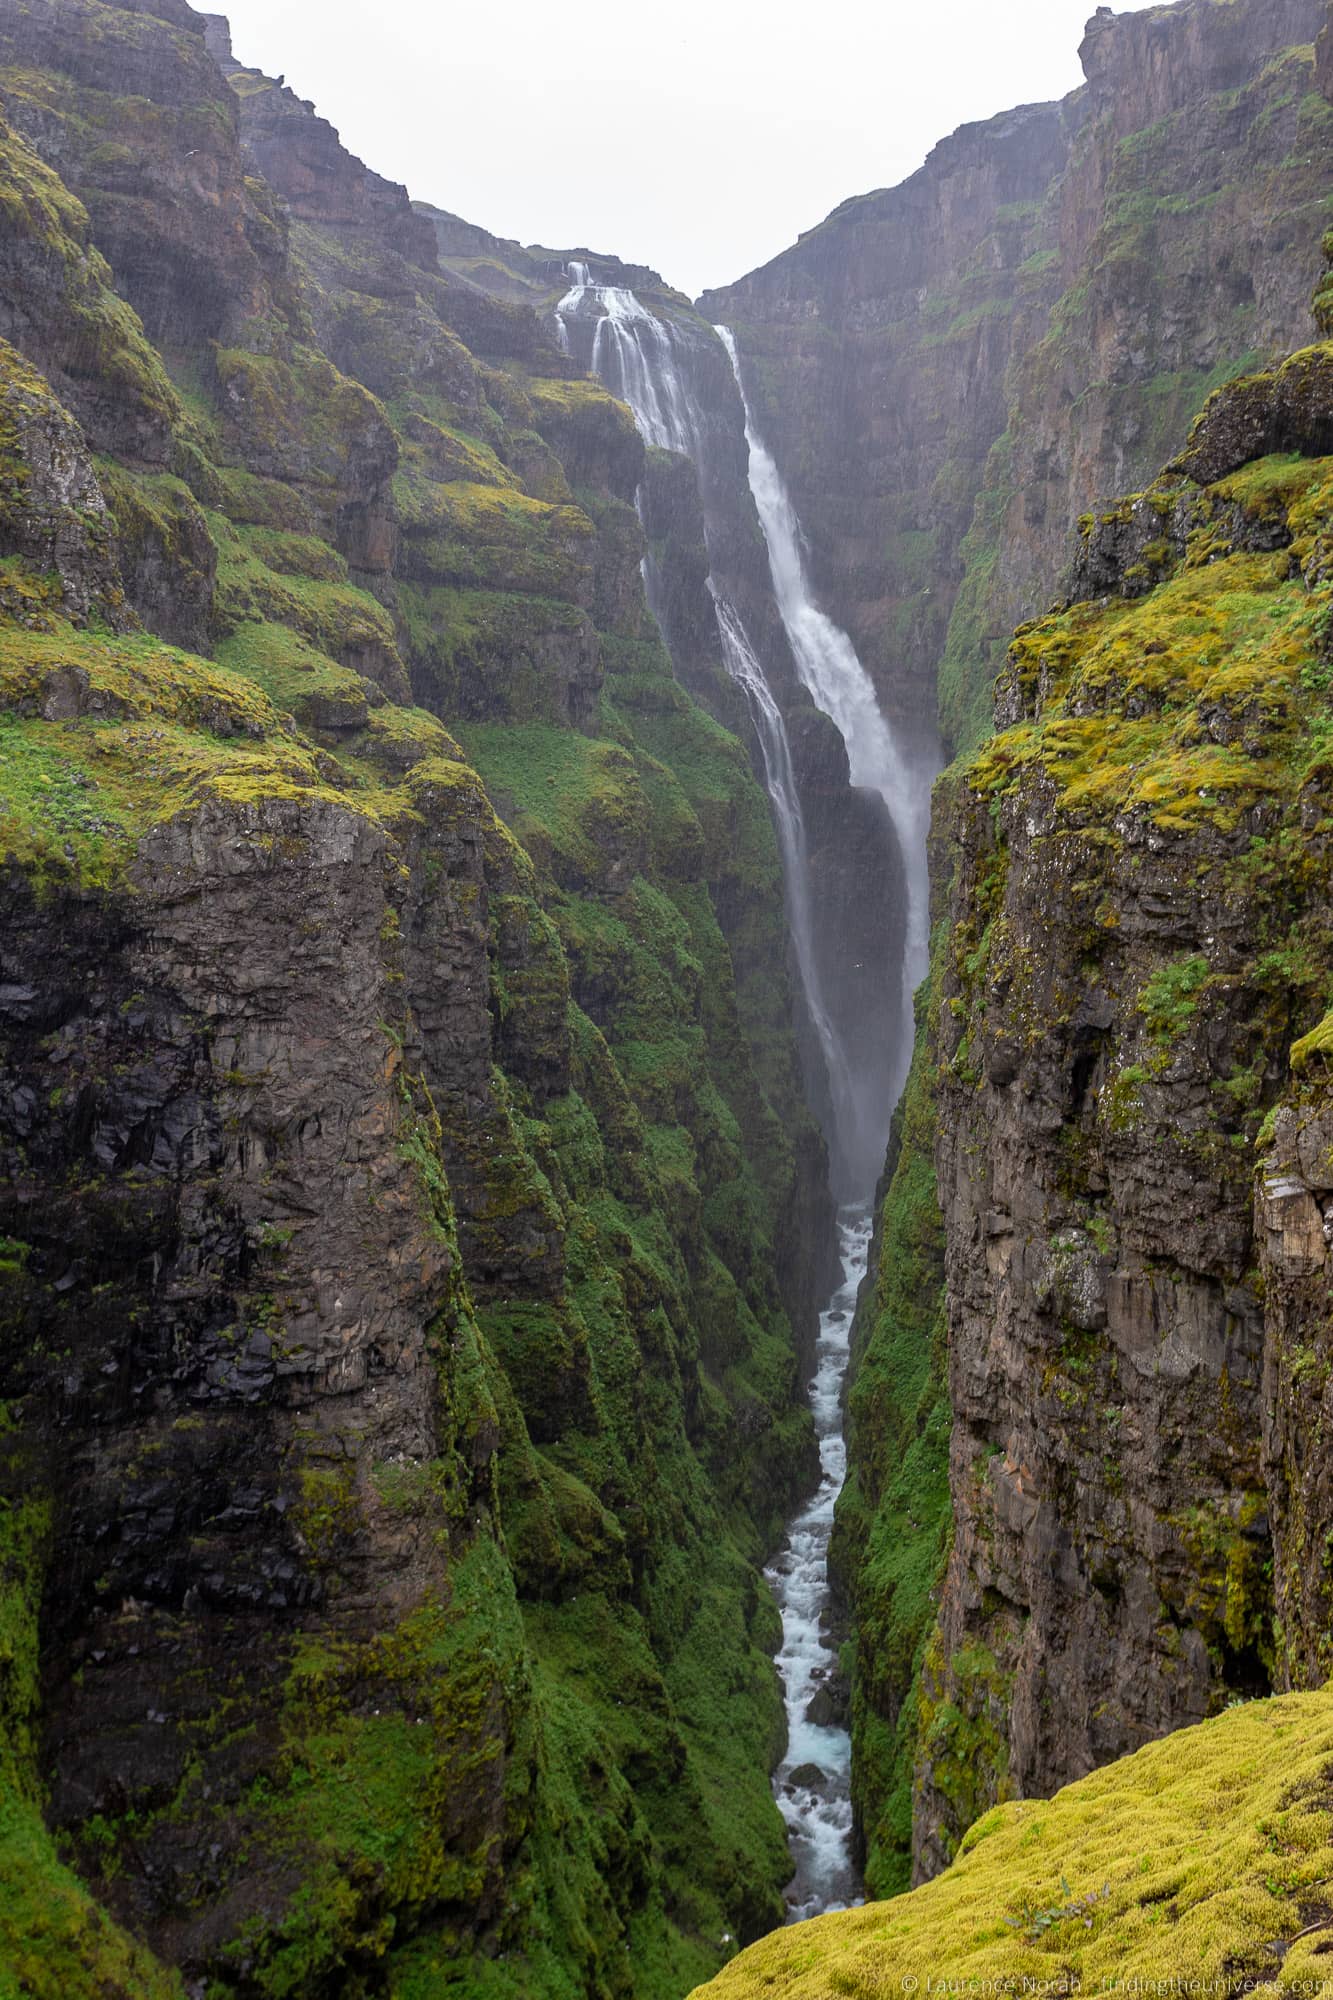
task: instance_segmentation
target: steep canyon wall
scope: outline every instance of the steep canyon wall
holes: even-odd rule
[[[956,770],[937,793],[935,976],[920,998],[918,1056],[892,1152],[850,1400],[851,1472],[834,1549],[857,1634],[856,1790],[873,1890],[896,1888],[953,1853],[958,1837],[997,1794],[1046,1790],[1240,1690],[1265,1685],[1274,1664],[1258,1657],[1268,1521],[1257,1260],[1250,1213],[1255,1121],[1239,1123],[1220,1083],[1253,1064],[1242,1044],[1270,1004],[1243,981],[1240,1021],[1208,1020],[1220,1070],[1182,1062],[1195,1101],[1175,1103],[1147,1147],[1131,1119],[1096,1160],[1079,1155],[1080,1105],[1102,1104],[1115,1075],[1097,1068],[1104,1033],[1114,1043],[1121,1013],[1158,974],[1194,858],[1140,855],[1111,885],[1063,838],[982,862],[987,823]],[[1092,20],[1083,48],[1086,86],[1058,106],[1031,107],[957,134],[904,187],[847,203],[776,262],[704,304],[738,326],[764,422],[809,523],[812,564],[874,669],[886,707],[923,713],[937,700],[944,735],[957,749],[991,731],[991,688],[1010,651],[1010,633],[1060,594],[1147,590],[1166,561],[1165,502],[1120,504],[1180,449],[1189,421],[1214,385],[1310,339],[1320,241],[1329,220],[1329,109],[1315,74],[1322,5],[1216,4],[1216,0]],[[1017,896],[1035,985],[1006,1029],[998,1096],[959,1093],[955,1049],[970,1077],[972,1001],[1003,1014],[1006,976],[990,953],[1013,939]],[[1277,1083],[1284,1040],[1309,1018],[1282,945],[1244,940],[1240,961],[1284,967],[1266,1032]],[[1116,1403],[1100,1374],[1120,1346],[1145,1385],[1106,1433],[1083,1410]],[[1076,1183],[1127,1233],[1089,1246],[1065,1209]],[[1098,911],[1130,954],[1101,985],[1089,940]],[[1061,1019],[1070,1037],[1065,1084],[1053,1096],[1037,1050]],[[1086,1347],[1086,1395],[1027,1315]],[[1147,957],[1128,947],[1148,871]],[[1226,934],[1218,911],[1179,944],[1188,966],[1196,938]],[[1081,567],[1063,584],[1081,516]],[[1220,1380],[1231,1429],[1216,1428]]]
[[[801,1093],[774,832],[744,749],[675,678],[643,596],[635,496],[646,462],[629,414],[566,359],[527,302],[495,299],[443,268],[433,224],[354,158],[296,93],[233,62],[224,28],[177,0],[1,6],[0,605],[4,871],[0,988],[0,1927],[6,1968],[34,1993],[678,1994],[781,1915],[787,1855],[767,1776],[781,1739],[772,1608],[756,1569],[812,1475],[813,1436],[799,1388],[831,1237],[825,1151]]]

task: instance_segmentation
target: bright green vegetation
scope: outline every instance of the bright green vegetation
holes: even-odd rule
[[[904,1897],[775,1934],[740,1957],[706,1990],[721,2000],[760,1994],[782,2000],[820,2000],[833,1991],[853,2000],[900,1991],[904,1980],[948,1980],[964,1992],[992,1981],[1071,1981],[1106,1992],[1187,1978],[1274,1996],[1324,1990],[1328,1931],[1323,1890],[1333,1866],[1333,1822],[1326,1789],[1333,1756],[1333,1697],[1314,1694],[1244,1705],[1112,1764],[1046,1802],[1013,1803],[991,1810],[968,1833],[959,1859],[944,1876]]]
[[[1210,547],[1143,601],[1079,605],[1019,631],[1010,659],[1019,687],[1034,688],[1040,675],[1052,689],[1038,720],[1001,733],[986,746],[971,768],[969,782],[982,796],[997,797],[1034,761],[1051,774],[1061,809],[1074,824],[1108,824],[1120,813],[1142,813],[1163,831],[1184,832],[1207,823],[1228,831],[1256,802],[1281,792],[1319,751],[1323,703],[1312,701],[1305,681],[1322,606],[1290,572],[1288,556],[1232,555],[1220,558]],[[1223,741],[1202,724],[1201,712],[1228,717]]]

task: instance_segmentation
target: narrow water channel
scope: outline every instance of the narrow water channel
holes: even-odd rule
[[[789,1922],[796,1922],[861,1901],[861,1885],[852,1854],[851,1743],[838,1706],[838,1657],[827,1630],[831,1601],[827,1563],[835,1506],[847,1472],[842,1397],[856,1298],[866,1270],[872,1230],[871,1211],[868,1207],[844,1210],[839,1219],[842,1279],[822,1317],[810,1398],[820,1445],[822,1477],[818,1492],[791,1525],[784,1549],[767,1572],[781,1611],[783,1636],[778,1664],[784,1687],[789,1733],[787,1753],[774,1778],[775,1794],[787,1828],[795,1873],[787,1892]]]

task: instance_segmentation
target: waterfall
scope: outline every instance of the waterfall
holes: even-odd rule
[[[589,266],[573,262],[566,267],[573,285],[556,306],[556,317],[568,352],[568,318],[577,317],[589,301],[596,310],[590,370],[633,411],[641,433],[648,444],[695,457],[699,436],[694,410],[674,354],[674,330],[645,307],[631,289],[594,284]]]
[[[795,1871],[787,1896],[789,1917],[797,1921],[857,1900],[860,1890],[852,1854],[851,1741],[840,1707],[838,1654],[829,1623],[828,1547],[847,1462],[841,1412],[853,1314],[867,1263],[872,1223],[867,1205],[845,1209],[840,1219],[841,1280],[822,1316],[810,1400],[820,1446],[821,1484],[792,1523],[782,1551],[767,1572],[781,1613],[783,1638],[778,1656],[788,1722],[788,1750],[774,1777],[775,1794],[787,1828]],[[750,481],[768,548],[776,598],[803,681],[848,744],[853,781],[883,796],[913,881],[909,949],[904,974],[909,1025],[911,992],[925,969],[925,884],[911,875],[913,857],[923,853],[928,789],[914,784],[850,642],[813,604],[800,553],[800,531],[774,466],[755,435],[747,406]],[[810,857],[786,724],[739,610],[709,577],[723,660],[748,703],[779,843],[793,951],[806,1007],[824,1064],[838,1148],[857,1163],[883,1154],[883,1107],[878,1091],[866,1091],[824,992],[816,946]],[[571,354],[570,324],[592,318],[591,370],[631,407],[645,442],[700,459],[706,430],[683,364],[686,341],[678,329],[655,315],[627,288],[596,285],[586,263],[566,266],[572,286],[555,308],[563,349]],[[646,559],[643,575],[656,613],[657,577]],[[735,343],[718,329],[738,378]],[[906,1076],[906,1053],[893,1092]]]
[[[806,572],[801,526],[775,461],[758,434],[742,378],[736,341],[729,328],[716,328],[729,356],[745,410],[750,484],[766,540],[775,595],[801,678],[816,702],[836,723],[846,743],[853,783],[879,793],[887,807],[906,867],[908,887],[907,940],[904,963],[904,1037],[894,1076],[893,1098],[901,1091],[911,1059],[913,995],[929,969],[929,887],[926,858],[930,808],[930,768],[913,769],[882,712],[872,682],[849,637],[816,604]]]
[[[836,1128],[847,1133],[857,1128],[859,1109],[851,1063],[826,1003],[816,954],[806,834],[785,723],[736,608],[720,594],[709,579],[728,673],[746,695],[758,742],[780,847],[790,927],[800,980],[827,1071]]]
[[[709,582],[726,669],[745,697],[757,739],[780,848],[790,927],[799,982],[825,1067],[836,1134],[855,1134],[863,1121],[851,1059],[823,993],[815,946],[810,873],[806,836],[786,725],[740,614],[710,577]],[[588,264],[572,262],[565,267],[572,286],[555,308],[563,346],[570,351],[568,320],[595,315],[591,357],[592,372],[630,406],[645,442],[698,459],[704,429],[681,362],[676,329],[652,313],[630,289],[595,284]],[[657,616],[660,594],[651,561],[645,557],[644,579],[651,608]]]

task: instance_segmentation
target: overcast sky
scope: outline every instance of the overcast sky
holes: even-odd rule
[[[674,0],[655,8],[634,0],[301,0],[231,0],[237,58],[285,78],[339,128],[345,142],[379,172],[406,183],[412,193],[505,236],[561,247],[588,246],[651,265],[687,293],[733,280],[773,256],[848,196],[895,183],[916,169],[935,142],[959,124],[1068,91],[1082,80],[1076,52],[1092,0],[732,0]],[[1121,0],[1127,12],[1152,0]]]

